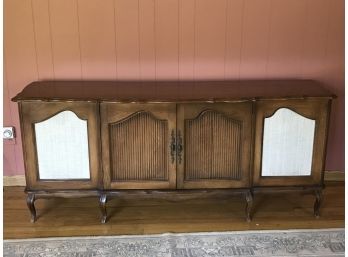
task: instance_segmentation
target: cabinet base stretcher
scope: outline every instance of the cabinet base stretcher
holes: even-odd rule
[[[206,189],[198,190],[200,189],[178,190],[124,190],[102,191],[62,190],[38,191],[26,190],[25,192],[27,195],[26,202],[31,215],[31,222],[34,223],[37,219],[37,212],[35,206],[35,201],[39,199],[62,198],[99,197],[99,204],[101,215],[101,223],[106,223],[108,219],[106,202],[111,198],[121,197],[124,195],[136,195],[144,197],[159,198],[166,198],[169,196],[174,196],[179,200],[194,198],[198,198],[204,195],[220,194],[241,195],[245,197],[246,204],[245,213],[246,221],[250,222],[255,211],[253,208],[254,195],[260,193],[300,192],[310,192],[314,194],[315,200],[313,210],[314,216],[319,219],[320,215],[320,208],[322,200],[322,192],[324,186],[309,186],[305,187],[277,187],[241,189]]]

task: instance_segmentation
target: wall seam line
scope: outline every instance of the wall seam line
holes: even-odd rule
[[[83,80],[83,79],[82,56],[81,42],[80,27],[80,23],[79,10],[79,6],[78,1],[80,0],[75,0],[76,2],[76,8],[77,20],[78,40],[79,50],[80,64],[80,68],[81,80]]]
[[[273,12],[273,0],[269,0],[269,11],[268,28],[267,45],[267,50],[266,48],[267,55],[265,71],[265,77],[268,78],[269,78],[269,68],[270,54],[271,30],[271,24]]]
[[[300,77],[304,78],[305,76],[304,69],[303,71],[304,61],[304,57],[305,47],[306,37],[308,30],[308,19],[309,14],[308,7],[308,1],[310,0],[305,0],[305,8],[304,12],[305,20],[303,26],[301,51],[300,69],[299,76]]]
[[[225,14],[225,34],[224,32],[225,37],[225,41],[224,44],[225,42],[224,51],[224,80],[226,80],[226,64],[227,48],[227,32],[228,22],[229,18],[228,20],[229,15],[228,14],[229,4],[229,0],[225,0],[226,7]]]
[[[114,38],[115,42],[114,40],[115,56],[115,80],[117,80],[118,76],[118,65],[117,58],[118,60],[117,55],[118,57],[117,50],[117,33],[116,16],[116,0],[113,0],[113,5],[114,11],[113,9],[114,15],[113,19],[114,21]]]
[[[180,69],[179,65],[180,65],[180,33],[180,20],[181,14],[180,16],[181,4],[181,0],[179,0],[177,1],[178,5],[177,6],[178,10],[177,11],[178,27],[177,38],[178,36],[177,45],[177,80],[180,81],[180,77],[179,73]],[[179,87],[179,82],[178,85]]]
[[[327,1],[329,2],[329,5],[327,9],[327,18],[326,35],[326,40],[325,44],[324,57],[323,59],[325,60],[324,63],[327,63],[328,54],[328,50],[329,46],[328,47],[329,41],[329,34],[331,22],[331,17],[330,15],[332,7],[331,1]],[[329,76],[327,71],[324,79],[329,80]]]
[[[194,13],[193,17],[194,21],[194,51],[193,56],[194,54],[193,59],[193,80],[196,81],[196,36],[197,38],[196,31],[197,31],[196,26],[196,16],[197,8],[196,4],[197,6],[196,0],[194,0]],[[195,86],[195,83],[194,84]]]
[[[38,80],[40,80],[40,78],[38,64],[37,41],[36,37],[35,20],[34,15],[33,0],[31,0],[31,12],[32,16],[33,32],[34,43],[35,57],[35,61],[36,65],[37,75]]]
[[[238,71],[238,80],[240,80],[241,68],[242,59],[243,45],[244,39],[243,41],[244,33],[244,28],[245,10],[245,1],[247,0],[243,0],[242,12],[241,19],[241,25],[240,42],[239,60]]]
[[[137,32],[138,36],[138,73],[139,73],[138,77],[140,81],[142,81],[141,68],[141,48],[140,31],[140,0],[137,0],[137,6],[138,12],[137,16],[138,30]]]
[[[55,71],[54,59],[53,42],[52,32],[51,17],[50,4],[50,0],[48,0],[47,3],[48,18],[49,26],[50,45],[51,47],[52,63],[53,78],[55,81],[56,76]]]
[[[10,98],[10,94],[8,78],[7,73],[6,62],[6,58],[4,58],[4,68],[5,74],[6,88],[8,96]],[[15,162],[16,171],[18,171],[19,170],[18,165],[16,153],[16,148],[16,144],[14,145],[12,145],[12,149]],[[11,124],[14,124],[13,115],[13,111],[11,105],[12,104],[9,104],[10,116],[11,116],[10,118]],[[20,149],[21,147],[22,146],[17,144],[17,146],[19,146]],[[9,98],[9,102],[11,102],[11,98],[10,100]],[[5,175],[5,170],[4,173]],[[4,54],[5,56],[5,53]]]
[[[154,21],[153,26],[154,42],[154,58],[155,68],[155,72],[154,76],[155,78],[155,82],[157,82],[157,55],[156,44],[157,46],[156,41],[157,38],[156,33],[156,20],[157,22],[156,15],[156,0],[153,0],[154,6]],[[157,86],[156,89],[157,91]]]

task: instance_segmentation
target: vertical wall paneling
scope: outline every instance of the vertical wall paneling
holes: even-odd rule
[[[270,39],[268,51],[268,57],[267,74],[268,78],[287,77],[297,78],[301,73],[301,55],[303,47],[303,41],[306,24],[306,1],[300,0],[284,0],[282,1],[272,0],[271,4],[272,12],[271,14]]]
[[[344,96],[345,85],[344,77],[345,72],[344,53],[345,49],[344,38],[344,18],[345,20],[344,9],[345,1],[339,0],[332,1],[329,1],[329,16],[327,41],[324,65],[324,71],[325,77],[324,82],[329,85],[331,90],[339,96],[333,103],[332,110],[332,116],[330,124],[330,130],[327,153],[328,153],[327,160],[327,167],[332,169],[335,167],[340,166],[344,170],[344,140],[345,135],[344,130],[345,125],[344,112],[345,101]]]
[[[8,141],[4,140],[3,151],[3,167],[4,171],[8,173],[8,175],[11,175],[16,173],[17,169],[16,163],[15,144],[12,140]],[[4,99],[3,104],[3,125],[5,126],[9,126],[13,124],[13,118],[14,118],[11,111],[10,98],[9,96],[6,75],[6,67],[4,67],[4,82],[3,95]]]
[[[302,70],[302,78],[312,77],[319,79],[323,79],[325,72],[325,68],[324,63],[325,53],[327,42],[328,29],[329,7],[329,1],[325,0],[306,0],[307,8],[307,12],[306,25],[305,30],[306,32],[303,39],[304,43],[301,62]]]
[[[57,79],[82,79],[81,66],[80,35],[79,37],[79,20],[77,15],[78,9],[78,5],[77,0],[49,0],[49,11],[51,27],[52,43],[54,67],[55,75]]]
[[[268,50],[270,21],[271,7],[270,9],[271,0],[261,0],[257,1],[251,0],[245,0],[243,30],[243,36],[242,40],[243,44],[241,51],[240,79],[244,79],[251,78],[256,79],[261,78],[265,78],[266,74],[266,67]]]
[[[226,11],[225,40],[225,64],[224,71],[225,79],[239,79],[240,75],[241,51],[243,48],[243,34],[245,15],[245,8],[246,0],[235,0],[233,1],[227,0],[225,9]]]
[[[11,103],[10,100],[8,84],[6,76],[6,66],[4,67],[3,78],[4,81],[3,86],[3,125],[5,126],[9,125],[13,123],[13,115],[11,111],[10,104]],[[3,142],[6,143],[6,141]]]
[[[114,5],[113,0],[106,0],[102,1],[94,0],[78,0],[78,10],[79,26],[81,45],[82,75],[84,80],[93,79],[107,79],[111,80],[116,79],[116,63],[114,17]]]
[[[17,165],[16,159],[16,155],[15,151],[16,151],[15,145],[9,144],[4,143],[3,148],[3,168],[6,175],[10,176],[24,173],[24,169],[22,170],[18,170]]]
[[[224,77],[225,43],[226,10],[227,6],[227,0],[223,1],[207,0],[196,0],[195,29],[195,79],[216,79]]]
[[[118,79],[130,79],[137,80],[140,78],[139,49],[139,8],[138,10],[140,0],[115,0],[115,6],[116,10],[115,15],[116,28],[117,64]]]
[[[4,142],[4,166],[5,174],[23,174],[24,169],[17,104],[9,100],[26,85],[34,80],[75,79],[162,80],[249,79],[299,78],[319,80],[339,97],[333,102],[326,170],[344,170],[344,4],[345,0],[167,0],[4,0],[4,65],[6,81],[4,83],[4,122],[15,127],[18,134],[15,142]],[[173,97],[186,90],[178,87],[173,93]],[[145,94],[152,94],[156,88],[155,83]],[[189,94],[199,93],[200,88],[195,88]]]
[[[6,73],[9,89],[10,97],[13,97],[17,93],[24,88],[25,84],[22,84],[38,78],[37,63],[35,48],[34,29],[32,19],[32,15],[31,2],[29,1],[13,0],[15,1],[5,1],[4,6],[4,50],[5,48],[4,56],[6,68]],[[21,73],[21,77],[17,75]]]
[[[52,45],[51,31],[50,24],[51,26],[49,7],[49,0],[31,0],[32,6],[35,42],[36,48],[37,60],[38,72],[38,76],[40,80],[45,80],[55,78],[53,62]]]
[[[195,37],[194,39],[195,31],[194,29],[195,25],[195,0],[178,0],[179,6],[179,80],[194,80],[194,57]]]
[[[155,0],[139,0],[139,34],[140,40],[139,38],[140,64],[140,80],[150,80],[154,78],[156,73],[156,64],[155,55],[156,57],[155,48],[155,13],[156,11]]]
[[[155,33],[156,63],[156,79],[162,79],[178,80],[178,0],[155,0],[156,9],[155,16],[155,27],[156,35]]]
[[[335,0],[333,1],[329,1],[329,11],[328,30],[326,50],[325,59],[325,65],[326,81],[332,85],[336,92],[342,93],[344,90],[340,83],[344,82],[344,77],[342,76],[344,73],[344,59],[342,55],[344,52],[344,6],[345,2],[340,0]]]
[[[6,72],[6,82],[8,89],[8,97],[11,98],[17,93],[23,89],[25,85],[38,78],[37,61],[35,49],[34,27],[33,26],[31,1],[12,0],[4,2],[4,64]],[[16,143],[13,150],[11,146],[5,146],[5,157],[12,153],[14,156],[9,157],[11,161],[15,161],[15,163],[9,165],[14,169],[12,175],[23,174],[24,168],[23,158],[21,144],[21,137],[17,104],[12,102],[11,102],[9,107],[13,116],[12,120],[13,124],[7,124],[10,125],[15,126],[17,134]],[[9,148],[10,153],[6,153]]]
[[[10,126],[15,123],[14,122],[15,117],[14,116],[11,104],[12,104],[10,100],[10,95],[9,91],[8,82],[6,74],[6,66],[4,66],[3,73],[3,121],[3,126]],[[13,151],[16,143],[16,139],[12,140],[4,140],[4,144],[7,145],[12,145]],[[14,158],[14,153],[11,151],[12,158]]]

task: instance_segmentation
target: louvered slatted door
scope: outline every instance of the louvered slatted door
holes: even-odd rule
[[[170,146],[172,139],[172,133],[175,133],[176,125],[176,104],[154,104],[128,103],[130,104],[116,103],[101,103],[101,130],[103,163],[104,185],[104,189],[158,189],[175,188],[176,184],[176,164],[174,159],[172,159]]]
[[[179,139],[182,143],[182,150],[177,159],[177,188],[224,188],[249,187],[250,159],[251,129],[252,109],[251,103],[245,102],[238,103],[222,103],[182,104],[178,105],[177,124],[178,127],[177,132]]]

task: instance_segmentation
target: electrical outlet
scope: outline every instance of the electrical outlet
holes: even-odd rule
[[[3,139],[14,139],[15,135],[14,127],[3,127]]]

